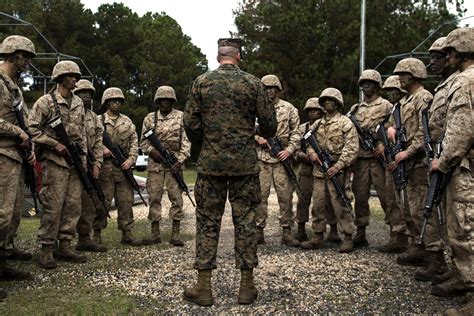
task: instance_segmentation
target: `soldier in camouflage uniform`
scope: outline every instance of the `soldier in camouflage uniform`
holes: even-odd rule
[[[425,156],[422,145],[423,135],[420,128],[421,120],[421,111],[425,109],[432,100],[432,94],[423,87],[422,80],[427,78],[426,68],[421,60],[414,58],[407,58],[398,62],[393,73],[399,76],[401,87],[407,91],[407,95],[400,100],[401,124],[405,130],[406,138],[405,148],[395,156],[395,161],[388,166],[390,171],[394,171],[398,164],[405,160],[408,182],[406,190],[408,201],[404,211],[404,217],[409,233],[412,238],[408,250],[397,258],[398,263],[404,265],[418,265],[425,266],[427,263],[427,254],[423,245],[418,245],[414,242],[416,237],[420,235],[420,231],[422,223],[423,204],[426,196],[428,180],[428,170],[424,161]],[[391,140],[395,142],[395,123],[392,115],[389,121],[388,135]],[[429,235],[424,240],[428,242]]]
[[[432,141],[431,146],[435,152],[439,142],[444,134],[446,118],[448,91],[455,77],[459,72],[451,65],[446,61],[446,53],[443,49],[446,37],[441,37],[436,40],[429,49],[431,70],[434,74],[442,76],[442,80],[435,89],[435,93],[432,104],[428,110],[429,126]],[[425,244],[429,259],[429,264],[427,268],[418,270],[414,275],[415,279],[422,281],[430,281],[434,276],[443,274],[448,272],[448,268],[444,256],[444,248],[442,238],[446,237],[446,225],[438,225],[438,219],[434,211],[428,222],[424,236],[429,236]],[[441,208],[444,213],[446,209],[446,198],[444,198]],[[438,233],[441,232],[442,236]]]
[[[257,297],[257,290],[254,284],[253,269],[258,265],[255,213],[260,200],[259,167],[254,138],[256,117],[260,123],[259,131],[262,137],[269,138],[274,136],[277,127],[275,111],[266,94],[264,87],[257,78],[240,70],[237,65],[240,60],[240,40],[232,39],[220,39],[218,54],[219,67],[198,77],[193,83],[184,112],[184,124],[187,135],[194,144],[202,146],[197,165],[198,178],[195,185],[196,211],[196,259],[193,267],[198,270],[198,280],[195,286],[184,291],[184,299],[202,305],[212,305],[214,301],[211,288],[211,271],[216,268],[216,257],[221,221],[227,196],[231,204],[233,221],[235,228],[235,247],[236,267],[241,269],[241,280],[238,298],[239,304],[251,304]]]
[[[298,134],[299,120],[298,110],[290,103],[279,98],[279,93],[283,90],[279,78],[274,75],[267,75],[262,78],[262,82],[266,88],[267,93],[275,108],[277,114],[278,128],[275,136],[281,143],[283,148],[275,158],[269,150],[269,144],[265,138],[260,136],[255,137],[258,144],[257,151],[259,159],[260,173],[260,182],[262,197],[262,201],[257,210],[256,216],[258,245],[265,243],[264,238],[264,229],[266,225],[266,219],[268,216],[268,198],[270,194],[271,185],[273,181],[279,204],[280,210],[279,221],[280,219],[280,225],[283,229],[281,243],[290,246],[295,247],[300,244],[291,233],[291,227],[293,223],[292,197],[294,188],[283,166],[280,162],[291,158],[291,155],[299,148],[300,135]]]
[[[65,145],[61,143],[59,138],[47,122],[53,118],[60,117],[71,141],[78,143],[83,152],[87,151],[85,128],[85,112],[82,100],[72,93],[76,83],[80,79],[81,73],[78,65],[71,61],[60,61],[53,68],[52,79],[57,84],[54,90],[38,99],[34,105],[29,120],[29,127],[35,144],[40,147],[41,153],[38,158],[42,161],[43,169],[43,185],[40,195],[43,203],[43,207],[38,234],[38,238],[41,248],[38,258],[38,264],[41,268],[48,269],[56,268],[57,264],[53,256],[53,247],[59,239],[59,246],[56,257],[61,260],[79,263],[83,263],[87,261],[86,257],[76,253],[72,246],[72,242],[75,236],[77,223],[81,212],[81,194],[82,188],[77,171],[67,161],[68,152]],[[83,156],[84,166],[86,161]]]
[[[295,153],[295,160],[299,163],[298,182],[301,189],[301,193],[298,193],[298,200],[295,220],[298,226],[298,228],[294,238],[301,242],[309,240],[308,239],[305,228],[305,224],[309,221],[309,212],[311,201],[313,182],[313,164],[310,160],[306,152],[306,145],[303,139],[301,139],[301,146]],[[300,136],[304,135],[312,124],[323,116],[324,112],[323,106],[319,105],[318,97],[307,99],[304,109],[308,116],[309,121],[300,125],[297,132]],[[330,225],[330,232],[328,237],[328,241],[337,242],[341,241],[338,235],[337,228],[337,221],[334,212],[329,204],[326,209],[327,211],[327,220]]]
[[[173,108],[173,104],[177,101],[175,92],[173,88],[168,86],[162,86],[157,89],[154,100],[158,110],[147,115],[143,122],[141,138],[141,147],[143,152],[149,155],[148,168],[147,188],[150,200],[149,215],[148,217],[151,222],[151,237],[146,239],[142,240],[142,244],[149,245],[157,243],[161,243],[160,228],[160,222],[162,218],[162,208],[161,201],[165,186],[166,187],[171,205],[169,212],[169,216],[172,221],[172,231],[170,243],[176,246],[183,246],[184,244],[180,236],[180,222],[184,217],[182,192],[176,180],[173,175],[173,172],[182,172],[184,162],[190,155],[191,146],[183,127],[183,112]],[[156,135],[165,148],[171,151],[176,157],[178,161],[170,168],[166,168],[161,162],[161,156],[158,150],[154,148],[144,135],[148,130],[152,130]]]
[[[380,163],[380,159],[383,159],[383,146],[376,135],[375,131],[378,125],[390,112],[392,105],[386,100],[379,96],[379,92],[382,87],[382,81],[379,71],[369,69],[363,71],[359,79],[358,83],[362,90],[364,95],[364,100],[360,103],[353,105],[348,114],[356,120],[364,132],[373,136],[375,149],[373,151],[363,147],[363,142],[360,143],[358,157],[354,163],[353,168],[353,178],[352,189],[355,199],[355,224],[357,227],[356,235],[353,241],[355,247],[359,247],[368,246],[369,244],[366,238],[366,228],[369,224],[370,212],[369,203],[371,183],[373,184],[380,202],[382,208],[385,214],[390,214],[394,212],[387,210],[386,198],[385,175],[384,166]],[[362,140],[362,134],[358,137]]]
[[[385,168],[385,198],[386,202],[385,221],[390,227],[390,237],[388,242],[378,247],[378,251],[385,253],[401,253],[407,250],[408,246],[408,238],[406,225],[400,205],[397,201],[397,192],[392,174],[388,168]],[[385,81],[383,85],[383,89],[386,94],[388,101],[393,105],[400,101],[407,92],[401,88],[399,78],[398,76],[390,76]]]
[[[113,158],[110,149],[105,146],[103,148],[103,155],[104,159],[100,173],[99,180],[105,195],[108,207],[114,197],[117,208],[117,215],[118,229],[122,231],[122,236],[121,243],[136,246],[141,246],[141,241],[135,238],[131,231],[134,223],[133,214],[134,191],[131,185],[127,181],[122,171],[129,169],[135,164],[138,154],[138,139],[135,127],[130,118],[120,112],[120,109],[124,103],[125,98],[121,89],[114,87],[105,90],[102,97],[101,102],[102,106],[107,109],[105,113],[99,116],[104,132],[108,133],[112,141],[115,146],[119,145],[128,157],[120,167],[116,167],[113,163]],[[103,217],[101,221],[94,230],[94,240],[101,245],[101,232],[107,225],[107,218]]]
[[[453,276],[444,283],[433,286],[431,293],[440,296],[459,296],[471,291],[471,296],[467,305],[457,310],[448,310],[447,315],[472,315],[474,308],[474,298],[472,294],[474,287],[474,183],[473,175],[474,165],[474,133],[472,127],[474,123],[473,101],[474,85],[474,28],[459,28],[448,34],[444,47],[447,53],[448,62],[456,67],[460,73],[454,78],[448,93],[448,108],[446,118],[446,130],[444,139],[442,144],[443,150],[439,159],[434,159],[431,166],[433,170],[439,170],[445,173],[454,170],[452,177],[447,190],[447,225],[449,246],[453,257],[455,272]]]
[[[27,37],[13,35],[4,39],[0,48],[0,56],[4,59],[0,66],[0,192],[0,280],[15,279],[19,280],[31,278],[31,274],[7,267],[7,245],[14,216],[19,224],[20,213],[14,211],[19,209],[19,203],[24,202],[17,199],[18,195],[22,196],[22,180],[23,159],[34,166],[36,159],[32,151],[29,157],[22,157],[23,150],[29,147],[29,136],[20,128],[12,108],[19,103],[23,103],[22,114],[26,119],[28,115],[21,90],[17,82],[17,74],[25,71],[36,54],[34,45]],[[0,289],[0,299],[6,298],[7,293]]]
[[[98,180],[100,170],[103,160],[103,149],[102,140],[103,130],[102,125],[96,114],[92,110],[92,99],[95,93],[95,89],[90,81],[82,79],[77,82],[74,94],[80,97],[84,103],[85,111],[85,116],[86,136],[88,155],[92,156],[93,166],[92,175]],[[106,252],[107,248],[100,244],[96,243],[91,239],[91,235],[94,223],[96,219],[106,215],[106,211],[100,206],[95,207],[94,203],[86,191],[82,189],[81,200],[81,214],[77,226],[77,231],[79,236],[76,250],[81,251],[102,252]]]
[[[319,168],[314,168],[312,220],[312,227],[315,235],[311,240],[301,243],[302,249],[315,249],[322,248],[325,244],[323,234],[326,228],[326,221],[325,206],[330,203],[335,213],[340,230],[344,235],[344,240],[339,249],[343,253],[351,252],[353,248],[352,236],[355,228],[351,212],[344,204],[337,192],[330,178],[334,176],[338,177],[341,184],[346,192],[346,196],[350,198],[353,194],[350,190],[350,167],[357,157],[359,146],[357,132],[350,119],[340,113],[343,107],[343,98],[341,92],[334,88],[327,88],[320,94],[319,101],[326,112],[323,118],[317,121],[310,127],[322,149],[327,149],[335,161],[331,166],[327,173],[322,173]],[[318,166],[320,165],[319,158],[312,147],[308,146],[307,152],[311,160]]]

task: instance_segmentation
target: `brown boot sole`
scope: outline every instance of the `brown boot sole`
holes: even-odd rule
[[[79,245],[75,247],[76,251],[87,252],[106,252],[109,250],[104,246],[99,245],[95,246],[79,246]]]
[[[37,264],[40,268],[49,270],[57,268],[57,263],[55,262],[42,263],[38,262]]]
[[[192,296],[188,296],[185,291],[183,295],[183,298],[187,301],[194,303],[201,306],[212,306],[214,303],[214,299],[212,298],[208,299],[204,299],[196,298]]]
[[[238,298],[238,303],[242,305],[248,305],[254,303],[258,296],[258,292],[252,295],[248,296],[239,295]]]
[[[170,240],[170,244],[177,247],[182,247],[184,246],[184,242],[180,240]]]

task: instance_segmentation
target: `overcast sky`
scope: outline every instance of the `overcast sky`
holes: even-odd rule
[[[207,57],[210,69],[215,69],[218,64],[216,60],[217,50],[217,39],[223,37],[229,37],[229,31],[235,32],[236,28],[234,22],[233,10],[237,9],[239,2],[238,0],[123,0],[119,1],[101,0],[81,0],[85,7],[90,9],[95,13],[100,5],[104,3],[122,2],[133,11],[140,15],[150,12],[164,12],[178,22],[186,35],[190,36],[194,45],[198,46]],[[468,10],[466,16],[474,15],[474,1],[465,1],[465,6]],[[474,19],[465,20],[473,25]]]

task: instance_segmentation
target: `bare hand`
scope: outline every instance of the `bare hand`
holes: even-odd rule
[[[437,171],[438,171],[440,166],[440,162],[439,159],[433,159],[431,162],[431,167],[430,172]]]
[[[333,166],[329,168],[327,172],[328,177],[331,178],[339,172],[339,169],[335,166]]]
[[[155,162],[160,163],[162,162],[162,157],[158,150],[153,148],[150,152],[149,155]]]
[[[266,139],[261,137],[258,137],[257,140],[258,144],[263,148],[268,148],[268,143]]]
[[[104,146],[103,151],[103,157],[106,158],[110,158],[112,156],[111,152],[108,148]]]
[[[372,153],[374,157],[378,158],[380,157],[384,157],[384,145],[382,144],[378,144],[376,148]]]
[[[27,158],[28,165],[29,164],[34,166],[36,162],[36,157],[34,152],[32,150],[31,153]]]
[[[60,143],[58,143],[54,148],[55,152],[60,156],[65,156],[69,154],[67,150],[66,146]]]
[[[133,163],[128,159],[126,160],[122,163],[121,168],[123,170],[127,170],[131,168]]]
[[[286,150],[284,150],[280,151],[277,155],[277,158],[281,161],[283,161],[287,159],[291,154]]]
[[[393,127],[389,127],[387,130],[387,135],[389,140],[393,142],[395,142],[396,138],[396,131]]]
[[[177,161],[171,168],[173,173],[174,171],[175,173],[180,171],[182,164],[181,162]]]
[[[388,170],[391,172],[393,172],[398,166],[398,164],[394,161],[390,163],[387,166]]]
[[[302,152],[299,152],[297,158],[298,156],[298,160],[302,162],[307,164],[311,164],[311,163],[310,159],[308,155]]]
[[[398,164],[402,161],[407,159],[408,157],[408,153],[406,151],[402,151],[397,154],[396,154],[395,158],[395,162]]]
[[[21,142],[19,146],[22,148],[27,148],[29,144],[29,138],[27,134],[23,131],[22,130],[19,137],[21,141]]]
[[[319,157],[316,153],[312,152],[314,153],[310,153],[309,156],[310,160],[314,163],[319,164],[317,165],[322,165],[321,161],[320,161]]]
[[[100,171],[100,168],[98,166],[94,165],[93,167],[93,171],[92,174],[95,179],[98,179]]]

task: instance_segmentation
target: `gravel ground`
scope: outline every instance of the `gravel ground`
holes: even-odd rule
[[[412,277],[417,268],[396,265],[395,256],[378,253],[375,248],[385,242],[388,234],[382,221],[373,221],[368,230],[369,247],[349,254],[339,254],[337,245],[331,244],[325,249],[313,251],[285,247],[280,245],[281,230],[278,226],[276,196],[272,193],[269,203],[270,214],[265,234],[267,244],[259,247],[259,268],[255,270],[255,280],[260,295],[254,304],[247,306],[237,305],[237,295],[240,277],[239,272],[234,266],[233,229],[230,213],[230,205],[226,205],[226,212],[224,216],[218,253],[218,269],[214,271],[212,281],[215,305],[208,309],[182,300],[182,293],[185,287],[194,284],[197,274],[192,268],[194,256],[194,241],[187,242],[184,248],[172,248],[160,246],[133,248],[112,249],[104,255],[95,254],[90,256],[94,264],[94,269],[79,269],[72,265],[57,271],[68,275],[72,280],[80,278],[97,288],[106,296],[109,289],[117,287],[134,296],[140,307],[153,313],[167,314],[186,313],[198,314],[233,313],[306,313],[371,314],[375,313],[394,314],[437,314],[448,308],[461,305],[465,299],[440,299],[429,294],[430,288],[428,284],[415,281]],[[184,198],[186,218],[182,225],[185,233],[194,234],[194,211],[189,201]],[[146,219],[147,209],[143,206],[135,206],[136,219]],[[55,281],[45,274],[30,286],[41,287],[41,283]],[[111,270],[107,262],[123,261],[122,269]],[[163,230],[170,230],[169,220],[163,220]],[[377,207],[378,203],[374,200],[370,205]],[[166,199],[164,210],[170,203]]]

